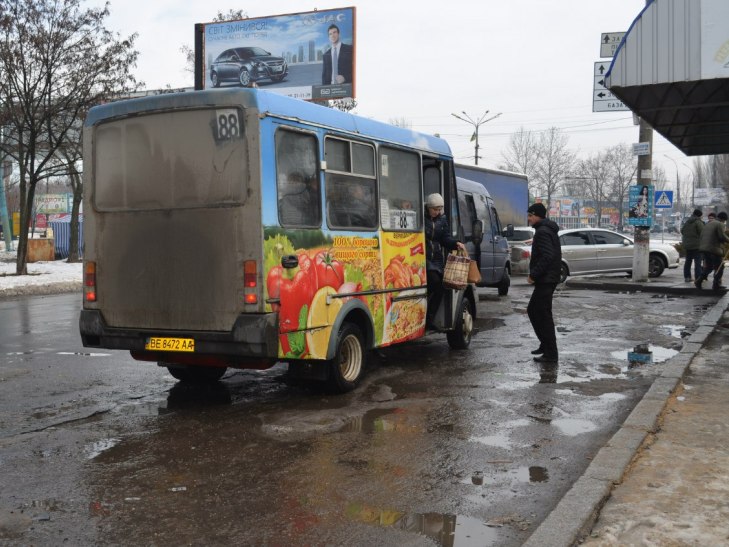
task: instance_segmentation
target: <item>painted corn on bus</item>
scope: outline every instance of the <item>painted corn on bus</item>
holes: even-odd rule
[[[454,236],[461,234],[453,158],[445,140],[257,89],[226,89],[161,95],[111,103],[91,109],[84,126],[84,294],[79,328],[85,347],[127,349],[136,360],[158,362],[180,381],[207,382],[219,380],[228,368],[264,368],[287,361],[290,374],[328,382],[333,391],[352,390],[362,378],[368,350],[417,339],[425,334],[427,301],[423,195],[442,192]],[[468,348],[473,331],[476,297],[472,285],[462,291],[447,290],[434,321],[453,348]]]

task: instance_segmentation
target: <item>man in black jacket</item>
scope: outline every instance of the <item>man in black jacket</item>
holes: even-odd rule
[[[558,236],[559,226],[554,222],[546,218],[546,207],[540,203],[536,203],[528,208],[528,224],[536,230],[533,237],[529,273],[527,282],[535,286],[527,308],[529,318],[540,344],[538,348],[530,353],[535,355],[534,360],[543,363],[554,363],[558,361],[558,352],[555,328],[552,312],[552,304],[553,294],[560,279],[561,259],[561,248]]]
[[[352,83],[353,75],[353,48],[351,45],[342,43],[340,39],[340,31],[336,24],[331,24],[328,28],[328,34],[331,45],[330,49],[325,52],[323,56],[322,85],[332,85]]]

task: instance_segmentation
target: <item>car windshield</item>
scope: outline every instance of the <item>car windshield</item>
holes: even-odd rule
[[[246,58],[254,56],[266,56],[271,54],[260,47],[248,47],[246,48],[238,48],[235,50],[239,57]]]
[[[512,241],[525,241],[533,239],[533,230],[518,229],[514,229],[513,236],[507,236],[507,240]]]

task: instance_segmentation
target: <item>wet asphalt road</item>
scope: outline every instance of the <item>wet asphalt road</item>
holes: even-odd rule
[[[371,355],[370,372],[358,390],[344,396],[329,396],[286,384],[283,365],[264,372],[229,371],[218,387],[187,389],[151,363],[136,363],[123,352],[90,352],[81,346],[77,331],[78,295],[0,299],[0,545],[225,545],[229,544],[468,545],[520,545],[543,519],[636,404],[665,360],[681,347],[715,297],[612,293],[561,288],[555,296],[555,312],[561,356],[559,369],[539,368],[528,351],[537,345],[525,313],[530,290],[519,277],[507,297],[498,298],[495,289],[480,289],[478,332],[469,351],[450,351],[443,334]],[[651,343],[655,364],[629,368],[626,353],[638,343]]]

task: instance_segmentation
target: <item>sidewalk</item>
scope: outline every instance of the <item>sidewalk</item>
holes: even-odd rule
[[[672,358],[620,429],[596,455],[588,468],[524,545],[531,547],[586,545],[593,547],[635,545],[729,545],[729,419],[729,372],[726,355],[729,344],[729,296],[725,292],[715,306],[704,315],[698,328],[686,342],[679,354]],[[569,287],[652,292],[690,295],[699,292],[691,283],[684,283],[681,266],[645,283],[636,283],[626,277],[604,278],[574,278],[567,281]]]

